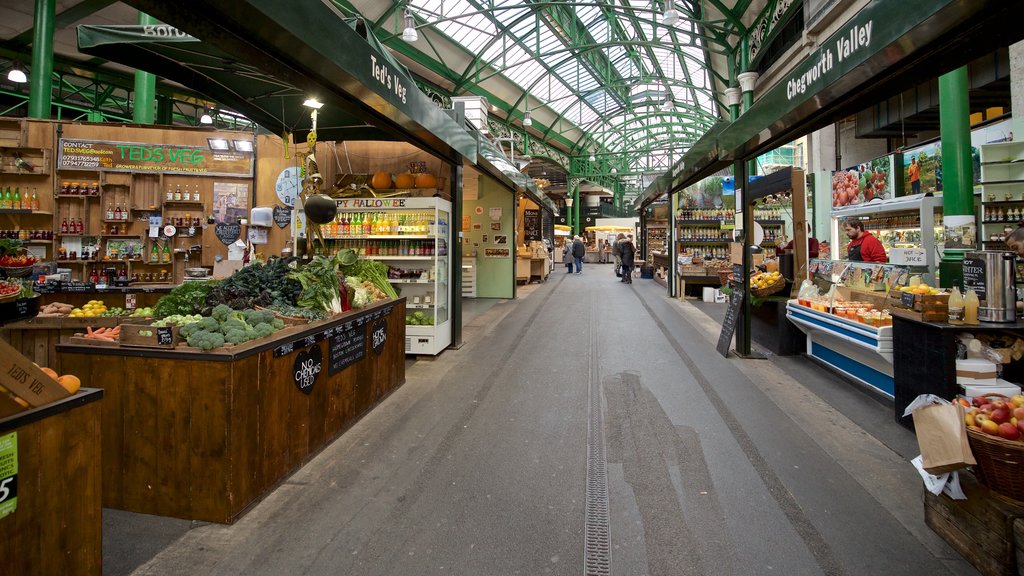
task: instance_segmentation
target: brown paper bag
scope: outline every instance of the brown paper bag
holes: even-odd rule
[[[924,469],[931,474],[935,475],[977,464],[969,445],[965,423],[965,408],[957,404],[934,404],[917,409],[912,414]]]

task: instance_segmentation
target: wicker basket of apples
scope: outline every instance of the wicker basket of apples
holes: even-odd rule
[[[969,405],[966,420],[969,444],[977,462],[975,472],[981,482],[997,493],[1024,502],[1024,394],[1010,397],[994,394],[974,397],[969,403],[966,399],[957,399],[962,405]]]

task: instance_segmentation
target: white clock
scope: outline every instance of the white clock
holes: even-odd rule
[[[279,199],[285,206],[290,208],[294,206],[295,201],[301,189],[300,176],[298,167],[293,166],[283,169],[276,178],[276,193]]]

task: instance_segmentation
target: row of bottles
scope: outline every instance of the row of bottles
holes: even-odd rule
[[[677,212],[676,216],[677,220],[732,220],[735,216],[734,210],[718,209],[708,209],[680,208]]]
[[[679,235],[678,240],[683,242],[690,241],[715,241],[719,240],[727,242],[732,240],[732,230],[723,230],[717,227],[683,227],[679,229]]]
[[[173,225],[180,228],[183,227],[189,227],[200,228],[202,225],[201,218],[198,216],[193,217],[190,213],[185,213],[183,217],[181,214],[175,215],[167,215],[164,219],[164,224],[169,225]]]
[[[69,235],[84,234],[84,226],[82,218],[74,219],[76,218],[63,218],[60,227],[60,234],[65,235]]]
[[[965,294],[961,294],[958,288],[954,287],[950,295],[948,302],[948,323],[956,325],[979,325],[978,312],[980,302],[976,292],[972,289],[968,289]]]
[[[59,191],[59,195],[64,196],[99,196],[99,186],[98,182],[88,182],[62,181]]]
[[[901,215],[880,217],[872,217],[864,221],[865,228],[869,230],[912,228],[920,228],[920,218],[918,214]],[[942,214],[936,213],[934,217],[934,222],[936,227],[941,227],[943,224]]]
[[[105,215],[105,220],[110,221],[127,221],[129,218],[129,211],[126,207],[123,211],[119,203],[115,205],[108,203],[107,209]]]
[[[14,187],[13,192],[11,187],[7,186],[0,194],[0,209],[11,210],[28,210],[35,211],[39,210],[39,201],[35,187],[30,194],[27,189],[23,195],[19,187]]]
[[[165,202],[201,202],[201,195],[197,184],[195,190],[191,189],[190,184],[185,184],[184,191],[179,183],[173,187],[175,188],[168,187],[164,198]]]
[[[1024,219],[1024,207],[1012,207],[1005,210],[1001,207],[992,208],[985,206],[983,213],[983,222],[1017,222]]]
[[[129,276],[126,269],[116,268],[97,268],[93,267],[89,274],[89,281],[98,285],[105,285],[110,283],[117,279],[129,279],[133,282],[166,282],[171,280],[170,274],[165,268],[158,272],[134,273]]]
[[[151,242],[148,260],[149,264],[165,264],[171,262],[171,257],[170,242],[165,242],[162,249],[157,242]]]
[[[783,216],[782,207],[777,205],[775,206],[761,206],[754,209],[754,216],[755,220],[781,220]]]
[[[15,230],[0,230],[0,238],[7,239],[14,239],[26,241],[37,240],[53,240],[53,230],[37,230],[17,229]]]
[[[707,259],[730,259],[730,251],[728,247],[711,246],[684,252],[683,255],[698,256]]]
[[[343,212],[338,214],[334,221],[325,226],[327,235],[333,237],[380,235],[418,235],[423,236],[439,234],[443,236],[447,236],[447,222],[443,219],[435,220],[433,212],[404,212],[400,213],[374,212]]]
[[[343,240],[340,247],[353,249],[359,256],[431,256],[438,255],[443,256],[447,255],[446,243],[442,241],[438,242],[438,246],[435,251],[435,242],[431,240]]]

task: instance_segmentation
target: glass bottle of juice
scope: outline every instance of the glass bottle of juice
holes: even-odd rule
[[[948,301],[948,323],[956,325],[960,325],[964,324],[965,310],[965,300],[957,287],[954,287]]]
[[[973,289],[968,289],[964,298],[964,324],[971,325],[979,325],[978,313],[978,309],[980,305],[979,299],[976,293]]]

